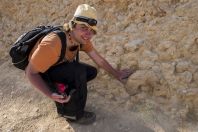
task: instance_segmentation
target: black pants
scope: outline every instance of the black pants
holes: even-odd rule
[[[97,74],[97,69],[94,67],[87,64],[82,63],[70,62],[71,63],[66,62],[59,65],[53,67],[49,69],[46,73],[42,74],[43,79],[46,80],[52,91],[53,92],[57,92],[56,88],[54,85],[54,83],[63,83],[69,86],[68,88],[68,92],[72,90],[72,89],[76,89],[76,93],[72,94],[70,101],[67,103],[61,103],[55,102],[56,104],[58,114],[60,114],[68,116],[75,116],[76,118],[80,118],[82,115],[86,104],[87,94],[87,82],[95,78]]]

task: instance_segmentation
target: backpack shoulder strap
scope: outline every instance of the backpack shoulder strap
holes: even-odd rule
[[[79,62],[79,49],[78,49],[76,57],[76,62]]]
[[[79,55],[79,51],[82,47],[82,44],[80,44],[80,49],[77,50],[76,61],[78,64],[80,61]]]
[[[61,53],[59,58],[57,62],[55,63],[57,64],[63,60],[65,56],[67,44],[66,41],[66,36],[64,32],[60,30],[55,30],[57,31],[54,31],[59,37],[61,40],[62,48],[61,49]]]

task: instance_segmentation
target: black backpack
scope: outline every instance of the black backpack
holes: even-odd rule
[[[56,33],[60,38],[61,39],[62,47],[60,57],[56,63],[57,64],[64,58],[66,49],[66,38],[65,34],[62,30],[62,27],[60,26],[39,26],[27,32],[20,36],[17,40],[12,46],[9,52],[10,55],[12,59],[12,64],[16,67],[22,70],[25,70],[26,66],[28,65],[29,61],[28,62],[29,55],[32,49],[40,38],[43,37],[49,33],[52,32]]]

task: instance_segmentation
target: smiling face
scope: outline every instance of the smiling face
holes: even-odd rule
[[[95,31],[89,27],[84,24],[76,24],[72,31],[72,38],[77,42],[81,44],[84,44],[89,43],[92,38],[95,34]]]

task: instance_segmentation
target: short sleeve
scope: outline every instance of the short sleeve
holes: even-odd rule
[[[49,69],[50,67],[56,63],[60,55],[61,49],[61,41],[58,36],[54,33],[51,33],[42,39],[40,43],[33,53],[29,60],[34,68],[38,71],[42,73],[43,73]]]
[[[81,50],[86,52],[87,53],[93,50],[94,48],[92,43],[88,43],[86,44],[82,44]]]

